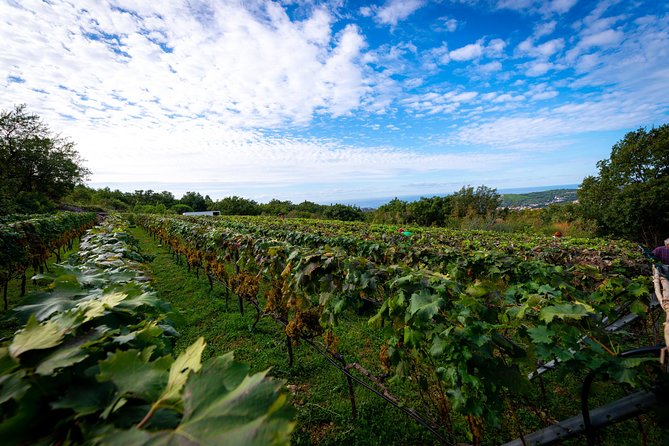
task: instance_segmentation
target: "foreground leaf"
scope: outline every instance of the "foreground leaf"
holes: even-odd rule
[[[148,401],[154,401],[159,396],[167,381],[167,369],[170,359],[166,357],[152,362],[148,361],[150,352],[134,350],[118,351],[99,363],[100,371],[96,378],[101,382],[108,381],[113,382],[117,388],[119,397],[128,396],[140,397]]]
[[[266,377],[266,371],[250,376],[246,375],[247,367],[234,361],[232,352],[223,356],[209,360],[199,373],[192,374],[184,388],[183,396],[185,412],[181,423],[173,430],[150,432],[135,428],[124,431],[107,432],[98,440],[99,444],[106,445],[124,444],[124,446],[145,445],[212,445],[249,445],[253,446],[278,445],[288,445],[294,424],[290,419],[292,412],[286,405],[286,395],[281,393],[282,381]]]
[[[13,358],[16,358],[26,351],[51,348],[61,343],[64,335],[64,331],[59,325],[54,322],[50,321],[40,324],[33,314],[29,319],[24,329],[16,334],[9,348],[9,352]]]
[[[180,399],[180,392],[185,383],[191,371],[197,372],[201,367],[201,356],[205,346],[204,338],[202,336],[194,343],[190,347],[179,356],[172,365],[169,372],[169,377],[167,386],[160,398],[160,402],[176,400]]]
[[[586,306],[579,304],[570,304],[561,304],[543,308],[540,313],[540,319],[549,324],[554,318],[565,319],[580,319],[588,315],[588,309]]]

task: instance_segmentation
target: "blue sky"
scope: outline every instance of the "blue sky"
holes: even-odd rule
[[[509,0],[389,0],[376,2],[287,0],[278,2],[206,0],[148,2],[141,0],[86,0],[80,1],[0,0],[0,80],[3,110],[23,102],[62,135],[71,138],[93,173],[90,185],[131,191],[136,189],[171,190],[177,197],[192,189],[217,199],[235,194],[265,202],[272,198],[329,203],[398,196],[446,194],[467,185],[484,185],[500,189],[580,183],[585,176],[597,173],[596,162],[609,156],[612,145],[629,130],[669,123],[669,3],[661,1]]]

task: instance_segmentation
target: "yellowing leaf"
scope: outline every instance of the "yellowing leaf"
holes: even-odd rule
[[[202,336],[175,360],[170,369],[167,387],[158,401],[168,401],[175,400],[180,398],[180,392],[186,381],[190,372],[196,372],[200,370],[201,366],[201,357],[205,344],[203,337]]]
[[[128,296],[124,293],[112,293],[101,296],[101,298],[84,302],[78,307],[83,311],[84,317],[86,322],[96,318],[102,316],[107,309],[112,308],[116,306]]]
[[[40,324],[37,320],[34,315],[31,315],[24,329],[15,335],[12,343],[9,348],[10,355],[15,358],[27,351],[50,348],[58,345],[63,341],[64,331],[57,323],[50,321]]]

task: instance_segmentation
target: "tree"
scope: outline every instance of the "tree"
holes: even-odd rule
[[[273,199],[265,204],[260,205],[263,214],[274,215],[287,215],[295,207],[291,201],[282,201],[277,199]]]
[[[196,192],[186,192],[179,201],[180,204],[184,204],[190,207],[195,211],[203,211],[207,210],[207,204],[205,199],[200,193]]]
[[[170,209],[170,211],[173,212],[177,214],[182,214],[185,212],[193,212],[193,210],[190,206],[178,203],[180,204],[178,204],[173,205]]]
[[[71,141],[53,134],[37,115],[28,113],[25,105],[20,105],[9,111],[0,111],[0,213],[23,212],[39,212],[44,210],[44,203],[55,202],[72,192],[75,186],[82,183],[91,172],[82,165],[83,162]]]
[[[483,217],[493,215],[501,203],[501,196],[497,193],[496,189],[481,185],[475,189],[470,186],[461,188],[461,190],[451,195],[451,212],[454,217],[461,218],[475,216]]]
[[[578,191],[578,196],[585,218],[596,220],[600,233],[627,238],[653,247],[669,235],[669,136],[669,123],[648,131],[644,127],[628,133],[612,147],[610,158],[597,162],[598,175],[585,178]]]
[[[403,223],[407,222],[408,213],[407,209],[408,203],[396,197],[394,199],[376,209],[373,214],[373,221],[377,223],[403,224]]]
[[[236,196],[231,197],[226,197],[214,203],[212,210],[216,210],[220,211],[222,215],[260,215],[261,209],[256,201]]]
[[[431,225],[443,226],[448,219],[451,212],[451,196],[441,197],[435,196],[430,198],[422,197],[417,201],[412,202],[408,204],[408,211],[410,221],[423,226],[433,226]]]
[[[323,216],[328,219],[332,219],[344,221],[364,221],[365,215],[359,207],[355,206],[340,204],[334,204],[326,207],[324,213],[323,211]]]

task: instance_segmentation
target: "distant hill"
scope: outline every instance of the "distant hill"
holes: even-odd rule
[[[502,207],[519,208],[542,208],[554,203],[560,203],[573,202],[577,200],[577,189],[553,189],[551,190],[518,194],[502,194]]]

